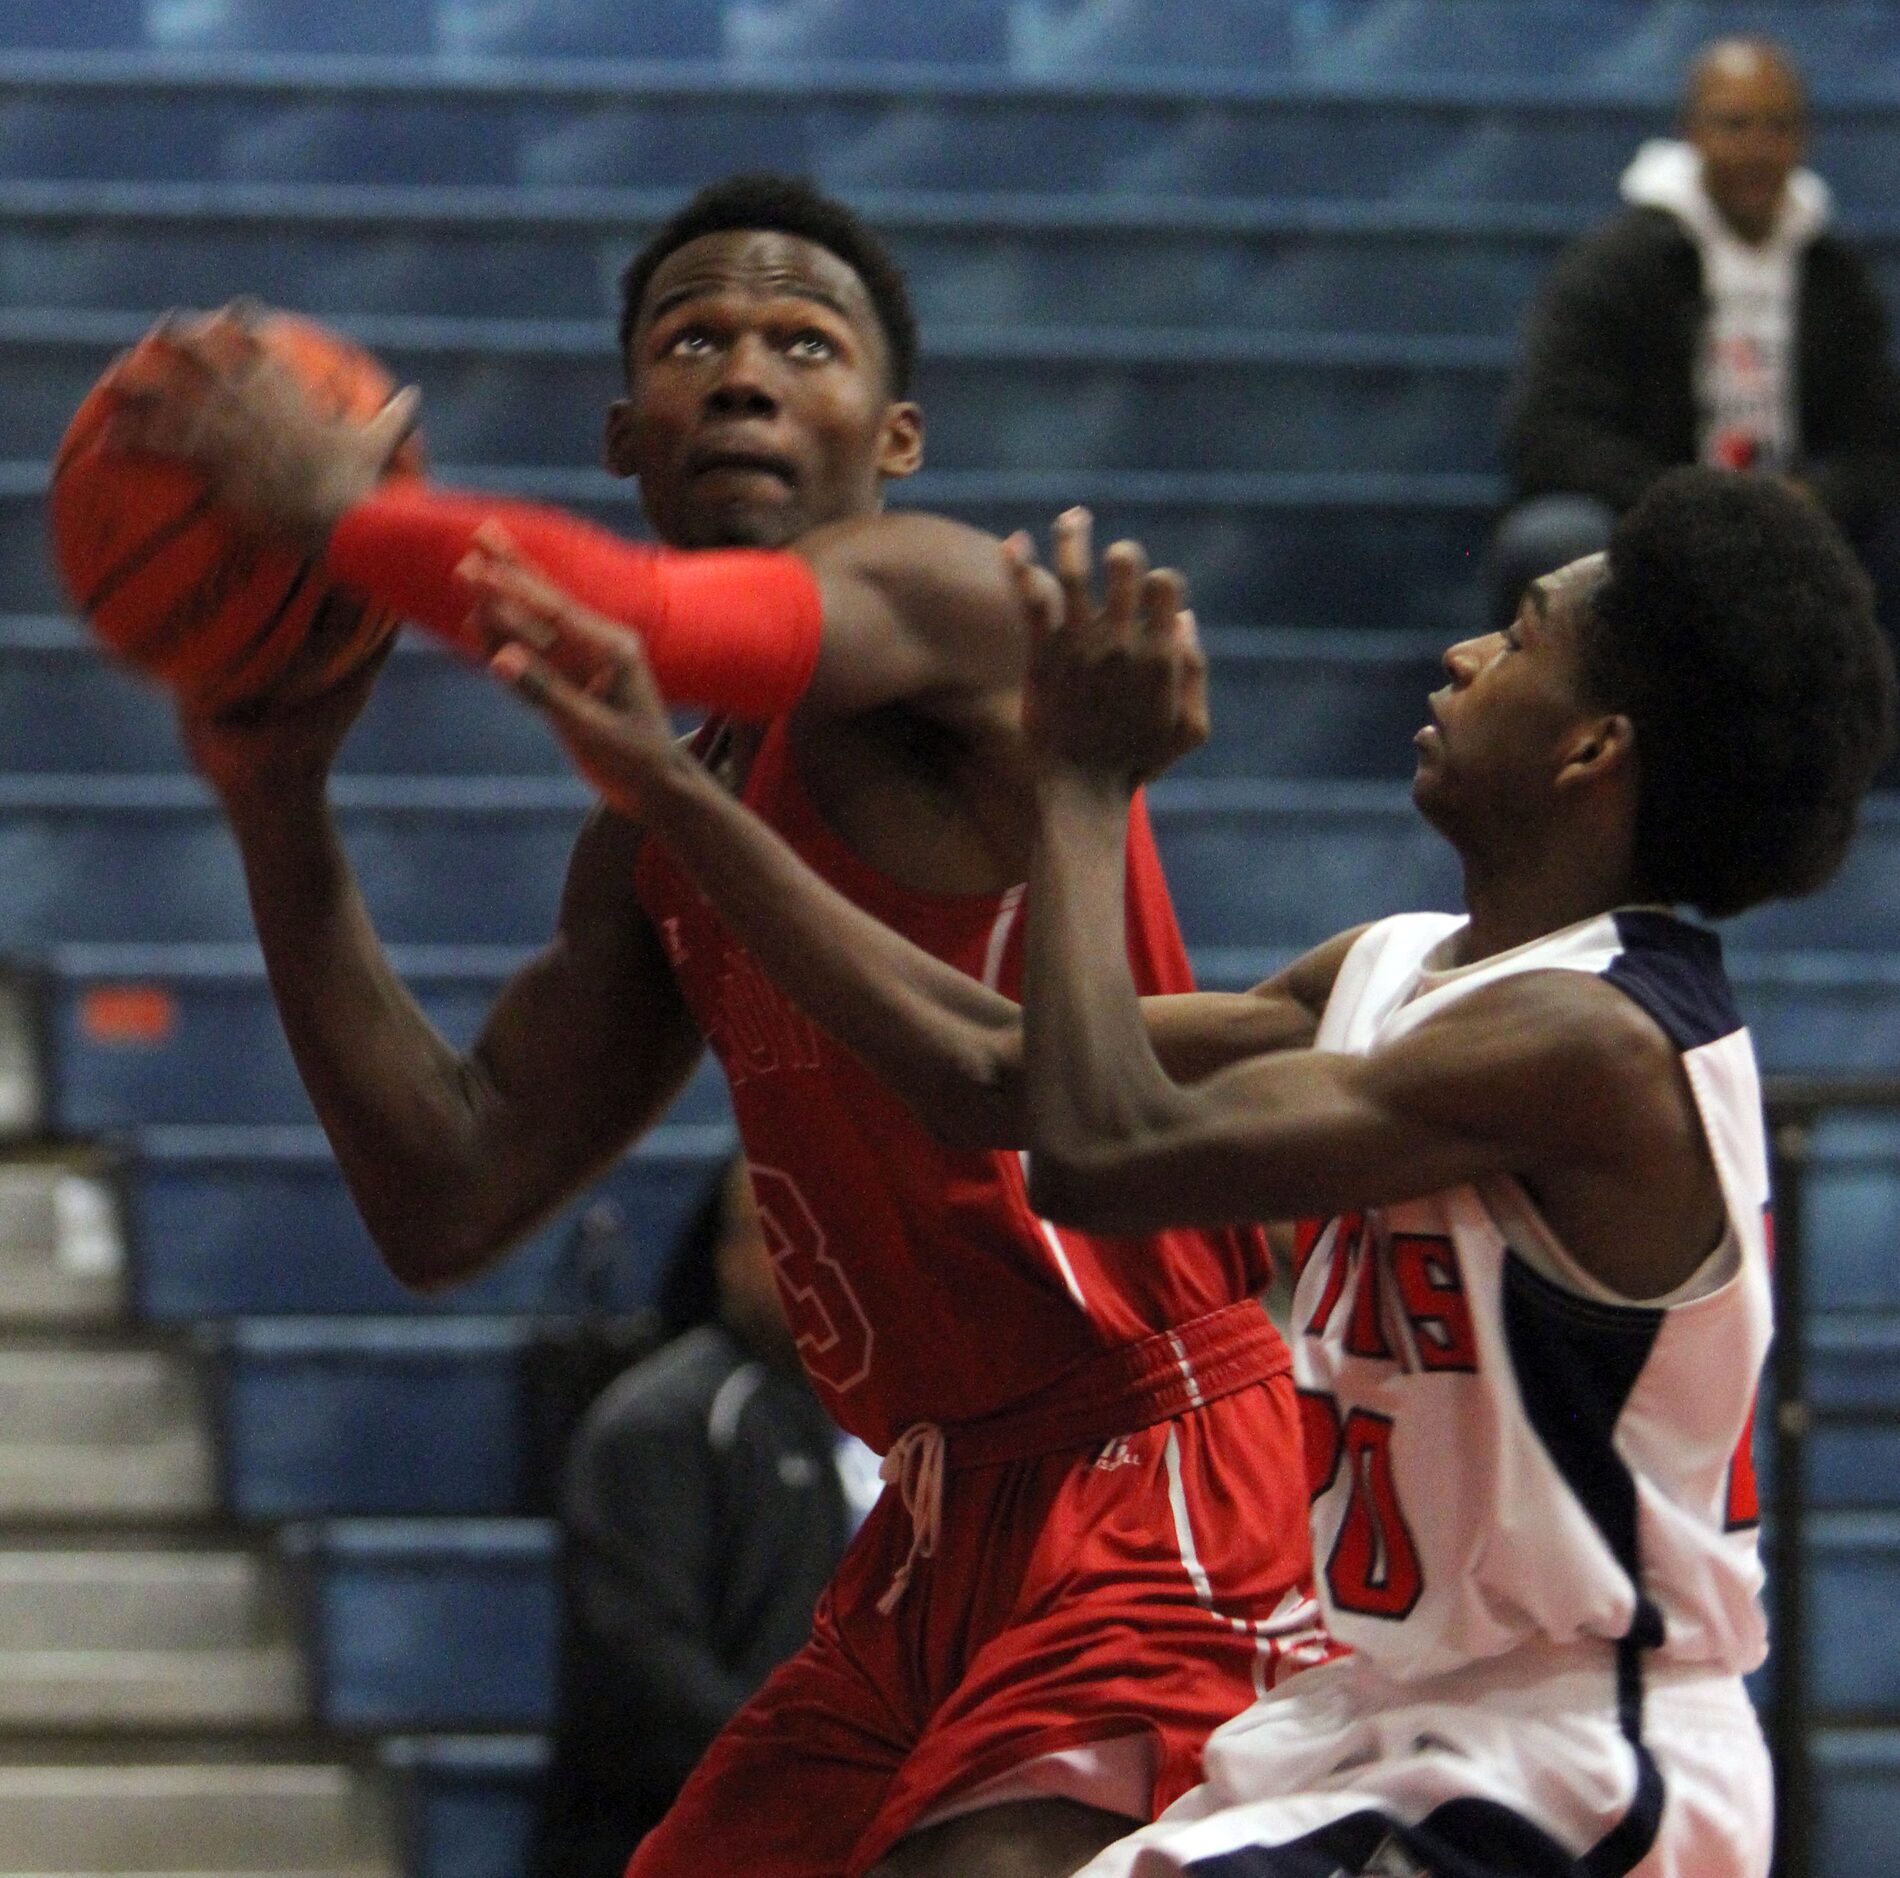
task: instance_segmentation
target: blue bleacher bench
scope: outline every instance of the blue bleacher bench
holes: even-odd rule
[[[314,1522],[285,1528],[281,1545],[297,1576],[315,1675],[316,1710],[327,1725],[353,1731],[392,1731],[539,1728],[550,1719],[558,1600],[555,1577],[558,1532],[547,1520],[358,1520]]]
[[[392,1736],[379,1743],[379,1762],[394,1782],[406,1868],[413,1878],[521,1878],[525,1872],[540,1784],[547,1762],[547,1739],[537,1734]]]
[[[232,1324],[215,1342],[213,1361],[223,1503],[245,1520],[280,1520],[330,1514],[511,1514],[522,1508],[523,1353],[533,1333],[532,1319],[474,1315],[465,1318],[336,1320],[325,1318],[249,1319]]]
[[[731,1135],[720,1125],[673,1124],[655,1131],[594,1188],[484,1274],[450,1290],[421,1295],[407,1292],[390,1276],[372,1246],[319,1129],[305,1128],[153,1128],[143,1133],[131,1179],[131,1279],[136,1312],[147,1322],[170,1323],[253,1314],[432,1314],[570,1311],[586,1303],[584,1280],[608,1309],[633,1310],[651,1303],[668,1253],[708,1178],[731,1152]],[[590,1278],[576,1265],[576,1231],[596,1197],[613,1202],[623,1241],[621,1252]]]

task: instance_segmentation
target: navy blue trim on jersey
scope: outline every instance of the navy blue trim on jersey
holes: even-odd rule
[[[1636,1538],[1637,1495],[1634,1478],[1613,1444],[1613,1432],[1664,1322],[1665,1312],[1653,1307],[1604,1303],[1577,1295],[1540,1276],[1520,1255],[1509,1251],[1504,1264],[1502,1314],[1506,1342],[1524,1412],[1563,1479],[1595,1523],[1615,1557],[1640,1592]]]
[[[1242,1848],[1188,1864],[1184,1869],[1195,1878],[1578,1878],[1585,1869],[1539,1826],[1498,1802],[1468,1796],[1441,1804],[1416,1826],[1406,1826],[1385,1813],[1370,1810],[1349,1815],[1299,1839],[1278,1845]]]
[[[1743,1028],[1743,1021],[1723,964],[1720,940],[1714,933],[1658,911],[1623,911],[1612,916],[1623,950],[1601,975],[1636,1001],[1683,1052],[1715,1042]]]
[[[1617,1649],[1617,1699],[1620,1727],[1636,1753],[1637,1787],[1627,1814],[1583,1860],[1578,1869],[1589,1878],[1621,1878],[1646,1855],[1660,1830],[1664,1792],[1660,1772],[1643,1742],[1643,1652],[1664,1642],[1662,1613],[1643,1590],[1637,1539],[1637,1497],[1634,1477],[1613,1444],[1614,1429],[1651,1352],[1667,1313],[1654,1307],[1612,1304],[1581,1297],[1542,1277],[1513,1251],[1504,1263],[1502,1316],[1506,1342],[1524,1411],[1562,1478],[1590,1517],[1631,1582],[1635,1603],[1632,1625]]]
[[[1637,1788],[1626,1816],[1578,1863],[1585,1878],[1623,1878],[1651,1851],[1660,1830],[1664,1805],[1664,1784],[1659,1767],[1640,1737],[1640,1694],[1634,1725],[1626,1713],[1624,1729],[1635,1753]],[[1627,1653],[1633,1658],[1637,1653],[1631,1648]]]
[[[1661,1819],[1662,1783],[1651,1755],[1638,1743],[1638,1795],[1625,1819],[1581,1859],[1572,1856],[1540,1826],[1499,1802],[1468,1795],[1442,1803],[1416,1825],[1406,1825],[1387,1813],[1369,1809],[1349,1815],[1292,1841],[1240,1848],[1189,1863],[1183,1869],[1194,1878],[1624,1878],[1652,1847]]]

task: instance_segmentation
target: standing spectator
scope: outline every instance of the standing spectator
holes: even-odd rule
[[[678,1310],[698,1273],[710,1271],[717,1314],[627,1371],[601,1395],[581,1424],[567,1464],[564,1492],[566,1605],[556,1737],[533,1864],[537,1878],[621,1878],[636,1842],[657,1822],[715,1734],[769,1671],[806,1641],[816,1600],[878,1487],[876,1457],[837,1429],[808,1385],[772,1279],[772,1263],[742,1159],[732,1160],[685,1236],[667,1292]]]
[[[1874,579],[1890,622],[1900,601],[1900,403],[1886,359],[1886,315],[1865,261],[1829,227],[1831,198],[1823,181],[1801,165],[1808,131],[1802,80],[1785,51],[1764,40],[1730,37],[1707,46],[1691,65],[1682,110],[1683,139],[1645,142],[1621,180],[1627,211],[1568,251],[1536,304],[1507,422],[1506,454],[1516,500],[1493,541],[1489,577],[1492,624],[1505,624],[1529,581],[1605,546],[1611,525],[1666,468],[1690,462],[1783,475],[1809,491],[1845,530]]]

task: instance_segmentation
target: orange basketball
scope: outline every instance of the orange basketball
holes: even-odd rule
[[[112,652],[205,710],[216,710],[269,697],[291,699],[318,694],[369,658],[395,628],[395,618],[326,583],[316,561],[260,540],[212,500],[199,474],[189,466],[115,451],[104,438],[121,386],[159,340],[151,334],[112,365],[83,400],[58,447],[49,494],[49,522],[56,566],[75,605]],[[313,406],[327,416],[366,421],[381,408],[396,386],[371,354],[311,320],[275,313],[260,317],[257,334],[303,386]],[[391,473],[419,474],[420,448],[412,437],[399,454]]]

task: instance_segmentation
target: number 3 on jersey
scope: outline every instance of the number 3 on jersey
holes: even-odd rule
[[[1418,1551],[1399,1502],[1391,1455],[1392,1420],[1357,1407],[1342,1422],[1331,1395],[1301,1391],[1300,1403],[1311,1494],[1316,1499],[1331,1488],[1343,1466],[1350,1480],[1346,1509],[1324,1569],[1329,1592],[1336,1607],[1358,1614],[1394,1620],[1405,1618],[1416,1604],[1424,1586]]]
[[[870,1373],[874,1340],[872,1326],[842,1268],[826,1249],[826,1235],[792,1178],[778,1170],[752,1165],[749,1171],[766,1244],[800,1356],[814,1379],[841,1395],[861,1384]]]

